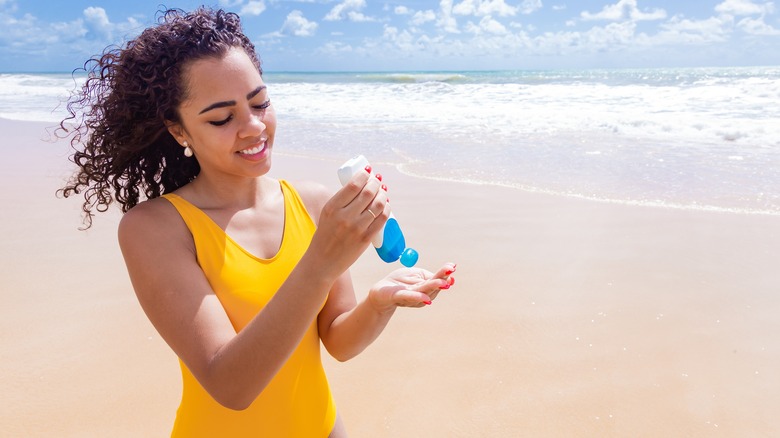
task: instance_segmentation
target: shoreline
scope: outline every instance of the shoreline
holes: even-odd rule
[[[431,268],[450,260],[458,263],[455,285],[425,309],[399,309],[383,335],[359,357],[341,364],[322,353],[336,402],[351,436],[393,437],[514,436],[771,436],[780,433],[774,417],[780,406],[780,321],[776,316],[780,311],[780,221],[776,217],[660,209],[602,203],[505,188],[416,178],[384,165],[377,169],[384,175],[394,210],[409,245],[420,251],[419,267]],[[178,361],[148,322],[132,292],[116,241],[117,210],[96,217],[93,228],[82,233],[77,199],[56,199],[53,192],[69,173],[65,142],[46,143],[39,140],[48,124],[0,120],[0,127],[9,134],[7,159],[1,163],[3,224],[9,233],[0,255],[0,276],[4,281],[0,338],[5,356],[0,367],[3,393],[0,420],[9,436],[166,436],[170,430],[180,394]],[[327,161],[276,154],[271,175],[291,180],[311,179],[337,189],[336,168],[349,156]],[[350,270],[358,297],[396,265],[386,265],[369,248]]]
[[[428,181],[442,183],[462,184],[472,186],[501,189],[507,189],[529,194],[547,196],[612,205],[689,212],[695,212],[736,215],[780,217],[780,210],[762,210],[701,204],[684,204],[672,203],[659,200],[655,201],[648,201],[625,199],[615,199],[577,194],[527,186],[496,182],[479,181],[422,175],[418,172],[408,170],[409,162],[391,163],[379,161],[379,164],[392,167],[398,172],[406,177]],[[341,160],[331,159],[320,156],[308,155],[304,153],[284,152],[276,152],[276,156],[283,156],[293,159],[310,160],[325,163],[329,163],[331,167],[336,167],[348,158]]]

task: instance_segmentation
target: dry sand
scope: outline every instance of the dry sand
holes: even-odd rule
[[[722,437],[780,436],[780,218],[687,211],[607,204],[500,188],[412,178],[375,162],[389,186],[391,202],[409,243],[421,253],[421,267],[434,268],[446,260],[458,262],[457,283],[426,309],[400,309],[382,337],[359,357],[344,364],[324,359],[340,411],[353,437],[657,437],[661,436]],[[117,210],[98,217],[89,232],[80,231],[79,202],[54,198],[54,192],[69,173],[66,143],[45,143],[45,124],[2,121],[4,160],[0,161],[0,222],[6,234],[0,252],[0,352],[0,436],[19,437],[155,437],[169,434],[180,392],[178,363],[143,315],[131,289],[116,242]],[[314,179],[336,188],[335,169],[347,156],[327,162],[276,154],[273,174],[291,180]],[[391,268],[369,250],[351,270],[357,290],[362,291]]]

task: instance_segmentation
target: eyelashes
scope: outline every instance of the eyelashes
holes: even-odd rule
[[[222,126],[226,124],[234,118],[232,114],[226,118],[222,120],[214,121],[209,121],[208,123],[214,126]],[[253,105],[252,108],[256,110],[263,111],[263,112],[269,107],[271,103],[270,99],[269,99],[259,105]]]
[[[230,121],[233,117],[232,115],[231,115],[226,118],[226,119],[218,121],[209,121],[208,123],[214,126],[220,126],[224,125]]]
[[[271,103],[270,99],[266,100],[266,101],[259,105],[253,106],[253,108],[260,110],[264,110],[268,108],[269,107]]]

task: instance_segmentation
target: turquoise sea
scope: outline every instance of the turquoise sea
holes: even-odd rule
[[[508,186],[523,190],[659,208],[677,208],[716,211],[728,214],[780,214],[780,67],[726,68],[461,72],[337,72],[318,73],[266,72],[264,76],[279,119],[276,149],[281,152],[342,161],[360,152],[373,162],[397,166],[401,171],[421,177]],[[57,122],[65,114],[59,102],[83,79],[66,74],[14,74],[0,74],[0,118]]]

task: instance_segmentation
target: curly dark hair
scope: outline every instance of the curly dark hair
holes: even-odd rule
[[[144,30],[138,37],[126,43],[124,47],[108,46],[101,55],[89,59],[79,71],[87,71],[87,78],[81,89],[72,95],[67,104],[69,116],[60,123],[57,132],[59,138],[69,138],[74,151],[71,159],[79,168],[69,182],[56,193],[64,197],[83,193],[84,228],[90,228],[95,211],[104,212],[116,200],[124,213],[142,201],[141,192],[147,200],[175,190],[193,180],[201,169],[195,157],[186,158],[181,147],[167,130],[165,121],[180,123],[179,106],[188,97],[184,69],[192,62],[199,59],[224,56],[231,47],[242,47],[262,75],[262,68],[254,47],[242,29],[239,16],[233,13],[201,7],[190,14],[176,8],[159,12],[157,24]]]

